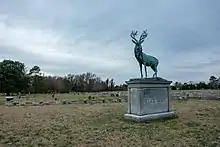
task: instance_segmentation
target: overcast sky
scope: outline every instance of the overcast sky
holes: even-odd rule
[[[132,30],[138,30],[138,36],[142,33],[143,29],[148,29],[148,36],[143,44],[143,51],[148,54],[155,56],[159,59],[158,76],[174,81],[207,81],[211,75],[220,76],[220,0],[159,0],[155,1],[151,0],[0,0],[0,60],[6,59],[19,60],[23,62],[30,68],[35,65],[39,65],[44,72],[54,75],[63,76],[69,73],[80,73],[89,71],[95,73],[103,78],[113,77],[117,83],[122,83],[130,78],[140,77],[140,73],[138,64],[134,56],[134,46],[129,35]],[[152,70],[148,68],[149,77],[153,74]]]

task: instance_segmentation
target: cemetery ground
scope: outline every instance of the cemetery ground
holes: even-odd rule
[[[218,146],[220,143],[220,101],[208,100],[196,100],[191,99],[187,100],[174,100],[172,106],[179,118],[164,120],[154,121],[150,123],[136,123],[124,120],[123,116],[126,110],[126,103],[111,103],[95,104],[59,105],[31,106],[13,106],[15,107],[0,106],[0,121],[1,125],[0,132],[0,146],[66,146],[64,147],[73,146],[124,146],[128,147],[139,146],[192,146]]]
[[[91,96],[92,98],[93,96],[97,99],[111,98],[110,97],[109,95],[105,96],[94,95],[94,93],[91,94],[87,93],[89,94],[78,94],[66,93],[64,94],[55,94],[54,98],[56,98],[60,100],[65,100],[80,99],[87,99],[90,94]],[[52,94],[32,94],[24,96],[27,98],[25,99],[35,100],[39,100],[52,99]],[[0,96],[0,99],[4,100],[4,96]]]
[[[60,102],[62,105],[62,101],[67,101],[66,103],[73,101],[83,101],[85,100],[89,102],[89,100],[96,100],[100,101],[104,100],[108,100],[112,101],[112,100],[116,99],[115,92],[113,96],[112,96],[108,93],[101,94],[99,93],[71,93],[59,94],[55,94],[53,98],[52,96],[53,95],[49,93],[47,94],[32,94],[28,95],[28,94],[23,97],[21,95],[21,98],[18,98],[18,96],[11,96],[13,97],[13,101],[12,101],[8,104],[13,104],[11,103],[16,102],[20,103],[16,105],[18,105],[32,102],[34,103],[37,102],[37,103],[41,102],[44,103],[55,104],[55,100],[56,102]],[[5,96],[1,95],[0,98],[0,105],[5,105],[6,100]]]

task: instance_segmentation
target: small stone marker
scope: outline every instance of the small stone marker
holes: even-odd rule
[[[64,105],[67,104],[66,100],[62,100],[62,104]]]
[[[14,98],[11,96],[6,96],[5,98],[7,102],[12,101]]]
[[[175,115],[173,111],[171,111],[170,96],[170,85],[172,81],[168,81],[164,79],[158,77],[154,78],[143,78],[131,79],[125,82],[128,84],[128,106],[127,113],[124,115],[125,119],[133,120],[139,122],[146,122],[150,120],[164,118],[168,117],[172,117]]]

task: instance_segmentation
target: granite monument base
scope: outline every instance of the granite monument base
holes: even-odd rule
[[[124,115],[125,119],[131,120],[139,122],[147,122],[151,120],[159,119],[170,118],[175,116],[175,114],[171,109],[171,108],[170,85],[172,81],[168,81],[162,78],[156,77],[158,78],[145,78],[131,79],[125,82],[128,84],[128,102],[127,113]]]
[[[174,118],[175,114],[173,111],[171,112],[157,113],[153,114],[138,116],[140,115],[129,114],[125,114],[124,117],[125,119],[137,122],[148,122],[152,120],[160,119],[169,118]]]

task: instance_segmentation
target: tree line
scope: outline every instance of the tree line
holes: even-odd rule
[[[220,89],[220,78],[216,78],[215,76],[210,76],[209,81],[210,82],[205,83],[207,82],[200,82],[196,83],[191,81],[187,83],[176,82],[171,86],[172,90],[194,90],[209,89]]]
[[[123,91],[127,90],[127,84],[116,85],[114,79],[109,79],[103,80],[98,76],[94,73],[88,72],[80,74],[75,74],[71,73],[63,77],[57,76],[45,76],[41,73],[41,69],[37,65],[28,70],[24,63],[19,61],[7,60],[3,60],[0,64],[0,93],[5,93],[8,95],[11,93],[52,93],[56,92],[57,93],[80,92],[89,92],[112,91]],[[220,78],[216,78],[215,76],[210,76],[208,84],[204,82],[194,83],[195,82],[184,83],[176,82],[171,86],[172,90],[176,90],[211,89],[220,89]]]
[[[116,85],[114,79],[109,79],[103,80],[98,76],[94,73],[88,72],[80,74],[75,74],[71,73],[63,77],[57,76],[46,76],[42,74],[39,66],[35,66],[28,70],[24,63],[19,61],[7,60],[3,60],[0,64],[0,93],[5,93],[9,95],[12,93],[52,93],[56,92],[57,93],[80,92],[88,92],[111,91],[120,91],[127,90],[127,85],[125,84],[120,85]]]

